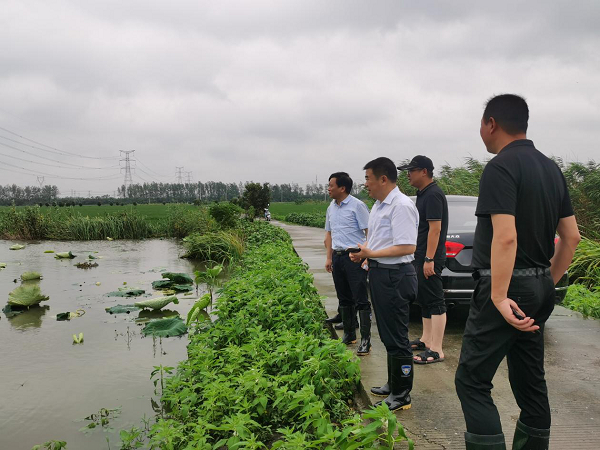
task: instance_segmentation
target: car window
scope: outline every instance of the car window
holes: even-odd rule
[[[475,213],[477,202],[456,202],[448,201],[449,217],[448,233],[452,233],[474,231],[477,223],[477,219]]]

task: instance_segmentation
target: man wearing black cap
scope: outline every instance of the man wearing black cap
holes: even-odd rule
[[[488,151],[496,155],[486,166],[482,174],[476,211],[477,225],[474,238],[472,263],[477,280],[464,333],[461,353],[455,379],[456,388],[466,421],[465,441],[467,450],[502,450],[506,448],[499,415],[491,396],[492,380],[500,363],[506,357],[511,388],[520,410],[513,442],[513,450],[544,450],[549,448],[551,417],[544,371],[544,326],[555,305],[555,285],[569,266],[580,238],[565,179],[557,165],[535,148],[533,142],[526,137],[529,114],[527,103],[520,96],[505,94],[490,99],[485,108],[480,127],[480,135]],[[555,245],[555,232],[561,237]]]
[[[410,342],[412,350],[424,350],[415,357],[415,364],[427,364],[445,361],[442,346],[446,321],[446,309],[441,274],[446,259],[445,245],[448,223],[448,208],[445,194],[433,179],[434,166],[430,158],[418,154],[409,163],[397,168],[408,171],[409,184],[418,189],[416,204],[419,215],[419,225],[414,264],[418,279],[418,289],[417,302],[421,307],[423,327],[422,337]]]

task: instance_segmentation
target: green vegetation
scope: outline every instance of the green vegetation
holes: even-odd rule
[[[407,439],[402,427],[386,406],[368,410],[362,417],[351,409],[352,402],[360,375],[357,359],[339,340],[332,340],[321,324],[325,316],[321,301],[303,262],[294,252],[289,236],[282,230],[263,222],[244,225],[247,250],[229,280],[221,289],[215,312],[218,318],[214,323],[209,321],[193,322],[187,359],[179,364],[176,374],[161,381],[163,414],[148,431],[136,427],[121,433],[126,448],[177,449],[215,449],[220,448],[271,449],[358,449],[393,448],[395,442]],[[366,427],[363,422],[367,419],[374,421]]]
[[[29,207],[12,207],[0,208],[0,238],[7,239],[87,240],[122,239],[139,239],[153,237],[177,237],[182,238],[193,232],[203,233],[219,229],[216,221],[209,215],[207,208],[188,205],[147,205],[148,209],[154,209],[150,216],[141,215],[142,208],[130,206],[112,210],[114,213],[84,215],[79,209],[52,207],[48,208],[35,206]]]
[[[292,202],[272,203],[270,207],[271,216],[277,220],[285,220],[285,216],[291,213],[316,213],[324,215],[330,202],[321,202],[308,201],[299,203]]]
[[[244,243],[242,234],[238,231],[221,231],[210,232],[202,234],[200,233],[193,233],[182,240],[186,249],[186,253],[182,257],[222,263],[225,262],[230,263],[240,258],[244,250]]]
[[[575,284],[570,286],[569,286],[565,300],[563,302],[563,306],[567,307],[582,314],[587,317],[591,317],[596,319],[600,319],[600,290],[596,288],[593,291],[580,284]]]
[[[325,214],[311,213],[313,214],[305,213],[289,213],[285,218],[285,222],[292,223],[300,225],[321,228],[325,228]]]
[[[214,218],[219,225],[223,228],[233,228],[239,225],[240,217],[243,210],[238,206],[232,203],[226,202],[212,204],[209,208],[210,216]]]
[[[271,198],[271,191],[268,183],[264,183],[262,186],[258,183],[248,183],[245,187],[243,194],[240,200],[241,205],[246,211],[247,218],[253,219],[257,216],[261,216],[263,212],[269,205]]]

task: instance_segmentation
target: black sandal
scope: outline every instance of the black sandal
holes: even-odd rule
[[[426,344],[421,341],[419,337],[417,339],[410,341],[409,344],[410,346],[412,351],[422,351],[427,350]]]
[[[426,349],[425,351],[415,356],[421,358],[420,360],[414,359],[414,364],[428,364],[440,362],[444,361],[445,358],[441,358],[438,352],[433,351],[429,349]],[[427,359],[431,357],[431,358],[434,358],[430,360]]]

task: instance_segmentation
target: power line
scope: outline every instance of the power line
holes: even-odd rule
[[[0,156],[3,156],[30,163],[35,164],[42,165],[42,166],[59,168],[68,169],[76,169],[76,167],[63,166],[39,162],[21,158],[10,155],[5,154],[0,152]],[[93,168],[87,168],[90,169],[95,169]]]
[[[28,138],[5,128],[0,126],[0,130],[2,130],[23,139],[48,148],[44,149],[38,147],[34,147],[40,150],[52,153],[57,153],[63,155],[67,155],[72,156],[89,159],[103,160],[107,160],[116,159],[116,157],[95,157],[87,156],[65,151],[34,140]],[[11,140],[11,139],[4,137],[2,138],[6,139]],[[23,145],[29,145],[25,144],[19,143]],[[17,140],[13,142],[18,142]]]
[[[81,178],[75,177],[59,176],[43,172],[36,171],[4,162],[3,164],[9,166],[19,169],[25,170],[33,173],[24,173],[27,175],[43,175],[49,178],[63,179],[80,180],[108,180],[118,178],[120,178],[120,175],[113,176],[99,177],[93,177]],[[5,170],[11,172],[20,173],[24,172],[11,171],[11,170],[0,167],[0,169]]]
[[[137,161],[138,162],[147,169],[151,172],[155,174],[155,176],[157,176],[161,178],[171,178],[174,176],[170,175],[169,176],[160,174],[151,169],[140,160],[139,157],[136,157]],[[153,177],[152,175],[148,174],[149,176]]]
[[[38,158],[45,160],[68,165],[73,167],[71,168],[86,169],[91,169],[95,170],[115,168],[119,166],[101,167],[91,167],[74,164],[53,159],[38,155],[34,153],[0,142],[0,145]]]

